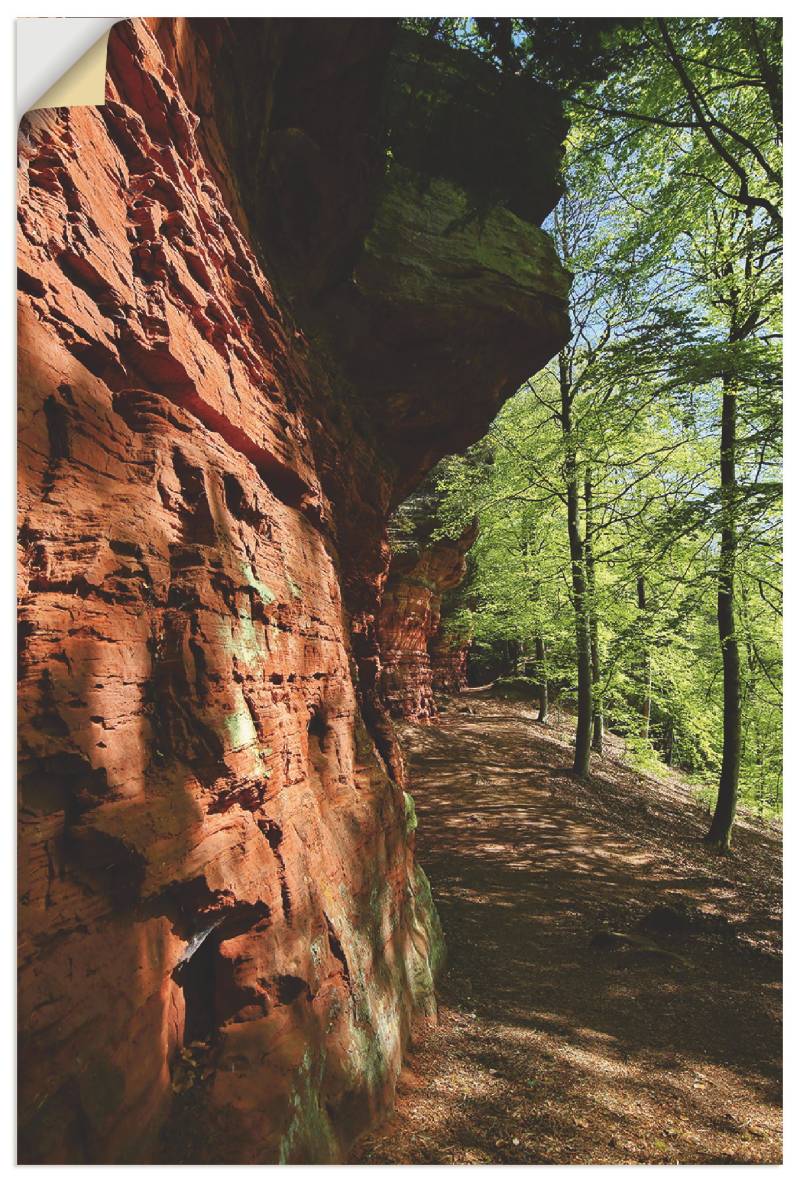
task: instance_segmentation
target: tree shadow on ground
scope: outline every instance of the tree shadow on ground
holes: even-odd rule
[[[481,694],[470,697],[475,714],[450,713],[435,726],[404,728],[411,788],[417,802],[419,858],[428,873],[447,938],[449,962],[441,987],[441,1022],[414,1050],[401,1081],[395,1117],[356,1148],[355,1160],[370,1162],[775,1162],[780,1156],[780,841],[774,826],[740,825],[735,857],[722,859],[702,847],[705,815],[680,783],[647,780],[613,758],[596,761],[590,782],[576,782],[564,767],[568,732],[537,726],[518,709]],[[637,927],[656,903],[688,907],[697,920],[691,931],[643,938]],[[632,934],[633,942],[608,949],[593,946],[592,937],[606,929]]]

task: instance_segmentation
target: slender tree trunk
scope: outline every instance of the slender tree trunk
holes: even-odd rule
[[[561,421],[565,444],[565,468],[568,529],[571,563],[571,572],[575,621],[578,686],[578,711],[574,765],[575,774],[584,779],[589,775],[593,712],[591,645],[587,607],[584,550],[580,527],[580,514],[576,456],[571,417],[572,400],[566,362],[562,355],[559,359],[561,383]]]
[[[641,735],[645,740],[649,738],[651,711],[652,683],[652,664],[650,646],[646,642],[643,647],[644,669],[644,691],[640,709],[642,718]],[[645,581],[643,576],[639,575],[637,579],[637,596],[639,609],[643,614],[647,610]]]
[[[579,526],[579,509],[577,481],[568,479],[567,491],[568,515],[573,595],[575,617],[578,684],[578,711],[574,768],[577,775],[585,779],[589,772],[593,717],[593,702],[591,644],[586,598],[583,547]]]
[[[593,712],[592,749],[599,754],[603,753],[604,724],[602,697],[600,687],[600,660],[599,655],[595,563],[593,544],[594,534],[593,511],[593,487],[591,470],[588,470],[584,483],[585,525],[585,540],[584,545],[587,588],[587,608],[589,624],[593,698]]]
[[[539,707],[538,721],[542,723],[547,722],[548,712],[548,696],[547,673],[546,646],[541,633],[536,632],[534,636],[534,673],[536,678]],[[540,598],[540,590],[531,570],[530,555],[530,542],[527,538],[524,549],[524,561],[526,574],[532,581],[532,599],[538,605]]]
[[[736,396],[727,379],[723,383],[720,448],[720,465],[722,521],[717,603],[717,617],[723,667],[723,747],[721,772],[716,806],[706,841],[722,850],[729,849],[737,802],[741,754],[741,685],[740,660],[735,621],[734,576],[737,545],[736,516]]]
[[[546,652],[545,642],[541,636],[535,636],[535,648],[538,684],[537,688],[539,703],[538,722],[543,723],[547,722],[549,708],[548,695]]]

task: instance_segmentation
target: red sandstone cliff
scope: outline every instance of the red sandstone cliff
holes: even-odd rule
[[[440,456],[477,438],[504,398],[566,339],[565,278],[536,222],[553,202],[561,121],[553,102],[537,92],[521,95],[540,122],[517,150],[536,156],[527,199],[513,190],[478,223],[470,216],[469,169],[458,154],[421,179],[412,137],[387,158],[380,113],[400,102],[412,127],[415,79],[436,80],[441,63],[384,21],[178,21],[121,22],[111,34],[106,105],[38,112],[24,120],[19,137],[19,325],[20,1155],[27,1162],[340,1160],[354,1135],[387,1106],[413,1016],[434,1013],[433,976],[442,949],[427,882],[413,859],[413,815],[379,691],[381,671],[376,619],[388,561],[385,529],[390,512]],[[463,66],[449,70],[437,107],[445,139]],[[488,111],[497,103],[491,72],[459,83]]]
[[[462,691],[467,686],[467,664],[470,645],[470,641],[458,635],[450,634],[440,626],[439,632],[429,646],[432,676],[432,689],[434,694],[453,695]]]
[[[473,523],[456,539],[445,538],[393,555],[381,606],[378,626],[382,663],[382,695],[393,715],[422,721],[436,716],[435,692],[458,692],[466,682],[466,648],[462,645],[453,646],[441,627],[442,598],[446,591],[459,585],[466,572],[465,556],[475,539],[478,527]]]

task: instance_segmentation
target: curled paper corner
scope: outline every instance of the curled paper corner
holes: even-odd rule
[[[101,105],[105,98],[106,64],[109,29],[33,104],[28,109],[33,110],[49,107],[58,107],[82,105]]]
[[[105,100],[106,65],[108,38],[112,27],[120,18],[60,18],[19,18],[17,22],[17,114],[20,119],[26,112],[44,108],[89,105],[101,105]]]

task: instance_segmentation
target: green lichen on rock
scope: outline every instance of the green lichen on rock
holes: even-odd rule
[[[416,923],[424,934],[428,952],[426,959],[431,974],[431,988],[444,965],[446,958],[446,947],[443,930],[433,899],[429,879],[418,862],[415,866],[415,880],[414,903]]]
[[[355,715],[354,724],[354,741],[355,753],[360,760],[366,760],[374,755],[374,742],[366,726],[360,713]]]
[[[365,294],[436,308],[438,317],[457,316],[484,307],[495,321],[509,315],[525,320],[531,318],[533,300],[544,298],[555,303],[566,299],[570,278],[562,268],[548,234],[501,206],[491,209],[482,223],[473,215],[469,195],[454,182],[434,177],[421,192],[418,178],[401,165],[394,165],[387,174],[384,190],[354,276],[358,288]]]
[[[257,737],[252,717],[248,710],[240,710],[226,717],[223,722],[229,739],[230,747],[234,750],[238,750],[255,742]]]
[[[416,812],[414,798],[407,790],[404,794],[405,816],[405,827],[407,836],[411,834],[417,828],[418,822]]]
[[[231,626],[231,640],[230,651],[237,661],[248,667],[264,660],[264,643],[248,610],[242,612],[236,617],[232,617]]]
[[[276,601],[276,596],[269,587],[256,576],[250,564],[244,564],[243,571],[247,585],[254,589],[258,594],[266,607]]]
[[[315,1058],[310,1047],[305,1053],[296,1073],[294,1084],[290,1097],[291,1118],[281,1140],[278,1158],[280,1164],[298,1163],[315,1164],[329,1163],[339,1159],[339,1147],[337,1138],[321,1102],[322,1089],[321,1085],[325,1059],[324,1050]]]

